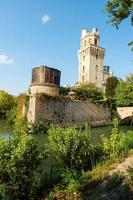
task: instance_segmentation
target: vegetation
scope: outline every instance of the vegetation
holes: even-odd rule
[[[36,141],[33,137],[29,135],[24,134],[19,136],[15,135],[8,139],[10,140],[0,138],[0,188],[4,187],[7,194],[10,199],[20,200],[25,199],[29,200],[34,199],[36,195],[36,191],[39,183],[39,175],[38,171],[37,171],[40,165],[41,161],[43,157],[38,148],[37,142]]]
[[[74,88],[73,87],[73,91],[77,93],[77,97],[80,99],[84,100],[88,100],[92,102],[96,102],[103,99],[103,95],[101,90],[97,87],[96,88],[95,84],[91,83],[83,83],[85,84],[80,84],[80,85]]]
[[[115,97],[116,101],[116,105],[119,106],[133,106],[133,84],[128,81],[127,82],[128,78],[126,81],[122,80],[121,80],[117,86],[116,91]]]
[[[107,98],[113,98],[115,95],[115,88],[116,88],[119,81],[117,77],[113,76],[108,78],[107,78],[106,82],[105,95]]]
[[[6,116],[6,113],[16,106],[16,101],[15,97],[14,97],[6,92],[1,90],[0,93],[0,116]]]
[[[126,18],[131,17],[131,25],[133,25],[133,1],[131,0],[108,0],[106,6],[105,11],[108,15],[109,18],[109,22],[113,25],[114,25],[118,28],[121,22],[126,19]],[[133,41],[129,43],[129,45],[133,45]]]
[[[80,171],[83,169],[83,170],[88,169],[92,169],[92,168],[95,163],[96,162],[94,162],[96,158],[98,159],[100,153],[100,148],[97,144],[97,146],[91,144],[89,136],[87,133],[81,133],[76,129],[74,127],[70,128],[71,127],[67,128],[55,127],[54,126],[49,129],[48,133],[49,133],[48,137],[47,150],[49,154],[56,162],[60,167],[60,168],[67,169],[72,169]]]
[[[62,96],[67,96],[71,90],[71,88],[69,87],[60,87],[59,94]]]
[[[60,179],[61,186],[53,191],[57,194],[56,192],[64,186],[65,187],[64,194],[65,192],[67,197],[69,193],[78,192],[83,190],[87,187],[91,187],[91,185],[94,181],[98,182],[105,178],[107,178],[109,169],[110,168],[110,164],[114,162],[127,154],[132,147],[133,143],[133,133],[132,131],[125,134],[119,134],[118,126],[119,126],[118,120],[119,119],[115,118],[112,123],[112,128],[111,137],[107,138],[103,136],[97,145],[93,145],[86,135],[80,133],[80,136],[76,129],[72,128],[66,128],[66,129],[58,127],[52,127],[49,133],[49,141],[47,145],[48,151],[52,157],[56,160],[56,164],[58,167]],[[108,180],[108,184],[106,185],[106,189],[112,188],[119,184],[123,181],[123,177],[119,174],[115,174]],[[87,160],[88,165],[84,164],[84,159]],[[82,154],[82,146],[84,150],[84,154]],[[53,199],[55,197],[53,194]],[[68,200],[71,197],[69,196]]]
[[[42,121],[34,122],[36,123],[32,124],[31,131],[32,134],[47,134],[50,127],[50,123],[49,122],[45,120],[46,121]]]
[[[108,172],[112,163],[124,156],[133,148],[133,131],[131,131],[126,134],[119,134],[118,124],[118,120],[115,118],[112,123],[112,129],[111,136],[107,138],[103,136],[99,141],[99,143],[94,145],[91,141],[91,133],[83,133],[74,127],[63,128],[58,126],[51,126],[48,131],[48,142],[45,146],[45,150],[43,151],[39,148],[35,139],[31,135],[27,135],[27,123],[25,118],[16,125],[16,134],[8,140],[6,139],[0,138],[0,195],[2,200],[40,199],[42,194],[46,195],[46,191],[49,193],[47,197],[53,199],[58,196],[61,200],[66,198],[71,199],[77,198],[72,195],[78,195],[84,191],[89,190],[93,184],[96,184],[108,177]],[[54,160],[54,164],[52,168],[56,173],[56,181],[53,176],[53,170],[49,173],[51,174],[43,176],[41,163],[45,161],[45,155]],[[121,184],[123,177],[115,173],[111,178],[108,179],[108,184],[106,184],[105,190],[110,190],[118,184]],[[46,182],[49,178],[50,182]]]

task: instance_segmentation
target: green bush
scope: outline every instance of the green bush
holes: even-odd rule
[[[17,119],[15,122],[14,129],[14,133],[20,135],[21,134],[25,134],[29,132],[29,129],[27,119],[26,117],[24,117]]]
[[[69,87],[60,87],[59,92],[60,95],[63,96],[67,96],[71,90],[71,88]]]
[[[0,90],[0,116],[6,116],[6,112],[10,110],[15,106],[17,105],[17,101],[16,97],[13,96],[2,90]]]
[[[79,99],[82,98],[80,99],[88,100],[92,102],[96,102],[102,99],[103,99],[103,95],[101,90],[97,87],[96,88],[95,84],[91,83],[83,83],[85,84],[80,84],[80,85],[73,89],[74,93],[75,91]]]
[[[128,175],[129,181],[132,185],[133,183],[133,167],[130,167],[128,170]]]
[[[125,152],[125,153],[129,152],[127,151],[133,148],[133,131],[129,131],[126,133],[122,133],[120,136],[120,145],[121,151]]]
[[[11,109],[6,112],[6,117],[9,124],[14,125],[16,121],[17,109],[16,105],[15,107],[14,105]]]
[[[32,126],[31,130],[32,134],[47,134],[48,130],[50,126],[50,123],[46,121],[37,121],[39,122],[34,122],[36,123],[32,124]]]
[[[80,181],[81,177],[81,174],[79,173],[75,170],[65,169],[67,170],[62,170],[60,171],[61,183],[65,186],[67,187],[68,192],[75,192],[79,190],[81,186],[81,179]]]
[[[0,138],[0,185],[5,185],[5,189],[10,199],[20,200],[24,199],[29,200],[34,199],[39,181],[39,176],[38,169],[41,163],[43,156],[40,152],[38,148],[38,145],[36,141],[33,137],[29,135],[24,134],[22,135],[16,136],[12,136],[12,137],[8,139]]]
[[[110,177],[109,178],[107,181],[106,186],[106,190],[110,191],[110,190],[115,188],[119,186],[118,185],[122,184],[123,180],[124,180],[124,176],[120,173],[115,173]]]
[[[67,168],[76,170],[80,170],[84,169],[85,170],[89,168],[91,169],[94,163],[95,158],[98,158],[100,154],[97,151],[101,152],[101,149],[96,146],[95,145],[91,144],[89,135],[86,133],[81,133],[73,127],[71,128],[63,128],[58,126],[54,126],[49,129],[48,134],[49,132],[48,138],[48,142],[46,145],[47,150],[50,155],[56,162],[61,168]]]
[[[105,160],[106,158],[110,159],[114,159],[119,155],[120,151],[120,144],[119,140],[118,127],[119,125],[118,118],[114,118],[112,122],[112,127],[111,134],[109,138],[107,138],[103,136],[102,139],[102,144],[104,155]]]
[[[5,186],[6,185],[0,185],[0,200],[10,200],[6,193]]]

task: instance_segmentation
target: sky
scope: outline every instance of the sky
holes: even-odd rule
[[[107,1],[108,0],[20,0],[0,0],[0,90],[2,89],[14,95],[27,91],[31,81],[31,71],[33,67],[44,65],[61,70],[61,85],[65,85],[67,84],[72,85],[76,83],[78,79],[78,64],[77,51],[79,50],[81,30],[85,28],[90,30],[94,27],[98,28],[100,32],[100,46],[106,49],[106,55],[104,61],[104,65],[109,65],[115,76],[123,78],[128,74],[133,72],[133,56],[127,43],[133,39],[133,27],[131,24],[130,19],[123,21],[118,30],[107,22],[107,17],[103,10]]]

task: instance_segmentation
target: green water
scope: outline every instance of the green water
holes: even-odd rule
[[[107,137],[109,136],[111,132],[111,128],[109,127],[98,127],[96,128],[91,128],[91,137],[93,142],[98,142],[100,136],[103,135],[107,136]],[[3,136],[7,138],[12,134],[12,129],[6,121],[5,119],[0,119],[0,136]],[[48,137],[47,135],[34,135],[34,136],[38,141],[39,145],[43,146],[47,141]],[[133,130],[133,125],[132,127],[130,126],[120,126],[120,131],[125,132],[125,133],[129,130]]]

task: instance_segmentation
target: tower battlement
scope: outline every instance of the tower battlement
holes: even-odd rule
[[[100,34],[97,28],[93,28],[91,32],[87,29],[83,29],[81,33],[80,44],[80,48],[78,52],[79,66],[79,75],[78,82],[81,83],[92,83],[96,84],[96,86],[103,90],[104,90],[104,87],[103,83],[105,83],[107,78],[110,76],[110,72],[104,69],[103,64],[104,63],[105,49],[101,47],[100,46]]]

